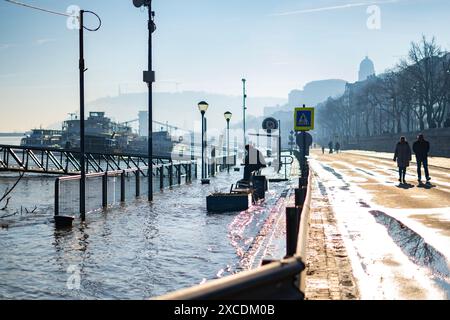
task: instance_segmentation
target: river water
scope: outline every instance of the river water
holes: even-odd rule
[[[272,184],[264,203],[254,207],[250,211],[221,214],[207,214],[205,197],[211,192],[229,190],[231,184],[241,178],[241,172],[220,173],[211,180],[211,185],[203,185],[194,180],[192,184],[156,192],[154,201],[151,205],[144,198],[137,198],[127,195],[127,202],[123,205],[115,203],[106,210],[98,210],[88,213],[86,224],[82,224],[76,218],[74,227],[68,230],[56,230],[53,222],[54,176],[25,175],[11,194],[11,200],[7,209],[0,212],[0,267],[0,299],[144,299],[241,271],[244,267],[242,262],[254,239],[262,227],[281,194],[287,189],[287,183]],[[6,187],[11,186],[17,179],[17,174],[0,173],[0,198]],[[90,190],[90,195],[101,199],[99,191],[94,185]],[[74,191],[66,189],[66,197],[73,198]]]

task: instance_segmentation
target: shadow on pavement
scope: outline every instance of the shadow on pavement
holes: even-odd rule
[[[419,188],[421,188],[429,190],[430,189],[437,188],[435,187],[437,186],[432,184],[428,182],[425,184],[421,183],[416,186]]]
[[[413,186],[415,185],[413,185],[409,183],[403,184],[404,183],[397,185],[397,188],[399,188],[407,190],[415,187]]]

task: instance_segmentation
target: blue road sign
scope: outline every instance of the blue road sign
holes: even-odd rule
[[[314,128],[314,108],[297,108],[296,107],[294,116],[295,120],[295,125],[294,127],[295,131],[306,131],[313,130]]]

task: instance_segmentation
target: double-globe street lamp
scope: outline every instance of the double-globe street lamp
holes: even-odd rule
[[[209,106],[208,102],[202,101],[198,103],[198,108],[201,114],[202,120],[201,133],[202,131],[202,151],[201,149],[202,155],[201,176],[202,176],[201,183],[204,184],[209,184],[209,180],[206,178],[205,173],[205,143],[206,145],[205,136],[205,114]]]
[[[230,143],[229,134],[229,124],[232,117],[232,113],[228,111],[224,113],[224,116],[227,123],[227,156],[226,161],[228,174],[230,170],[229,159],[229,148],[230,150],[229,141]]]

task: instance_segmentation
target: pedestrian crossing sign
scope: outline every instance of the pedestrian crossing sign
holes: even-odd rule
[[[297,108],[296,107],[294,116],[295,122],[294,127],[295,131],[309,131],[314,129],[314,108]]]

